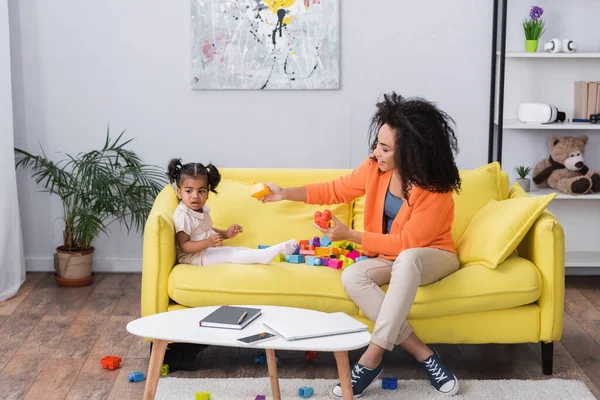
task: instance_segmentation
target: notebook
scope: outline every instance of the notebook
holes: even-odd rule
[[[242,329],[261,314],[261,309],[252,308],[229,306],[221,306],[213,312],[200,321],[199,324],[202,327],[210,327],[230,329]],[[241,323],[239,321],[243,314],[246,313]]]
[[[343,334],[363,331],[367,331],[368,327],[362,323],[342,312],[326,314],[317,314],[309,320],[301,320],[291,317],[283,317],[276,320],[269,320],[262,322],[265,326],[281,336],[286,340],[295,340],[326,336]]]

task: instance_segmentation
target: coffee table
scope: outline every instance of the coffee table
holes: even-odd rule
[[[242,345],[235,339],[266,331],[263,321],[275,320],[284,315],[287,320],[291,316],[298,320],[309,320],[317,314],[327,314],[318,311],[288,307],[251,305],[241,305],[261,309],[263,314],[241,330],[201,327],[198,322],[219,307],[216,306],[193,308],[161,313],[134,320],[127,324],[127,331],[137,336],[153,339],[153,344],[144,393],[144,400],[154,399],[167,345],[170,342],[192,343],[231,347],[243,347],[265,349],[273,396],[274,400],[280,400],[280,393],[275,350],[287,350],[333,352],[336,362],[344,400],[353,399],[351,383],[348,351],[361,348],[369,344],[371,336],[367,331],[338,335],[291,341],[287,341],[280,337],[255,345]]]

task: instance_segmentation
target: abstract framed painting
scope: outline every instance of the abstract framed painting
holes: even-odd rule
[[[191,0],[191,25],[192,89],[248,89],[252,90],[279,89],[321,89],[330,90],[339,88],[339,0]]]

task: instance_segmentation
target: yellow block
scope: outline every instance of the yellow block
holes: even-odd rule
[[[270,192],[269,188],[264,184],[262,183],[258,183],[253,185],[250,187],[250,193],[252,197],[257,198],[257,199],[265,196],[269,194]]]

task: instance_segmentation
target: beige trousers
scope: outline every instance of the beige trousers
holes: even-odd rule
[[[388,350],[392,350],[394,346],[402,343],[409,337],[413,330],[407,321],[407,317],[416,295],[418,286],[430,284],[443,278],[458,270],[459,262],[456,253],[433,248],[413,248],[402,251],[395,261],[379,258],[374,258],[358,262],[345,269],[342,274],[342,282],[346,292],[370,320],[376,323],[371,337],[373,343]],[[389,283],[387,294],[379,287]]]

